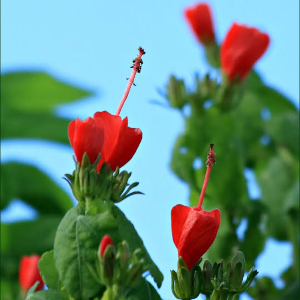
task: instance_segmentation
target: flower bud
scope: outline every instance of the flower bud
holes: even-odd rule
[[[100,254],[102,258],[104,254],[104,253],[106,249],[109,245],[114,245],[114,244],[112,240],[109,235],[104,235],[101,241],[99,248]]]
[[[187,99],[186,88],[183,80],[179,80],[177,79],[172,75],[167,86],[167,98],[170,102],[171,106],[177,108],[181,109],[187,102],[186,97]]]
[[[172,283],[172,291],[175,297],[179,299],[193,299],[198,297],[201,291],[202,283],[202,275],[200,267],[196,264],[190,271],[182,257],[179,257],[178,262],[178,267],[177,274],[175,271],[171,271]]]
[[[37,281],[39,281],[39,285],[37,286],[36,291],[43,289],[44,285],[43,281],[38,268],[38,263],[40,259],[40,256],[34,255],[30,255],[32,256],[23,256],[21,259],[19,270],[19,282],[21,287],[23,291],[27,292]]]
[[[202,294],[203,294],[207,296],[211,295],[211,294],[213,291],[214,287],[212,283],[213,275],[213,268],[210,262],[206,259],[204,262],[202,271],[204,282],[203,281]]]
[[[241,251],[237,251],[231,260],[230,263],[229,286],[229,288],[232,289],[237,290],[241,285],[243,280],[245,269],[245,264],[246,264],[244,255],[243,254]]]

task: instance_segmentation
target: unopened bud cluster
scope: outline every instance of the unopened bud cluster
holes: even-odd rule
[[[114,173],[111,168],[104,163],[98,173],[97,170],[97,166],[102,155],[100,153],[95,162],[91,165],[88,155],[84,153],[81,164],[75,160],[76,168],[72,174],[65,174],[67,180],[71,187],[73,193],[75,197],[79,202],[88,199],[97,199],[111,201],[117,203],[134,194],[140,194],[140,192],[129,192],[140,183],[136,182],[130,185],[128,184],[128,180],[132,174],[125,171],[119,172],[119,168],[117,167]]]
[[[238,295],[246,291],[249,286],[258,272],[252,268],[248,273],[247,279],[243,283],[243,279],[245,271],[245,259],[242,252],[238,251],[224,269],[223,262],[211,264],[209,260],[205,260],[201,268],[199,264],[196,264],[190,271],[181,256],[178,261],[178,271],[171,270],[172,280],[172,292],[177,299],[195,299],[201,294],[205,295],[208,299],[214,300],[219,299],[226,300],[229,296]]]
[[[141,255],[141,250],[137,249],[131,254],[129,248],[127,241],[120,242],[116,248],[109,236],[104,236],[101,242],[99,251],[97,255],[98,259],[97,268],[97,275],[101,284],[107,287],[102,299],[116,300],[119,299],[131,299],[127,297],[132,289],[137,286],[141,279],[142,275],[147,269],[144,260]],[[106,243],[104,250],[102,244]]]

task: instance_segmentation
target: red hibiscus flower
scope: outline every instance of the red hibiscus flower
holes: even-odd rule
[[[173,241],[178,250],[178,257],[182,257],[190,270],[200,259],[203,255],[211,246],[217,234],[220,223],[220,211],[216,209],[210,212],[205,211],[196,207],[189,207],[182,205],[177,205],[172,208],[171,214],[172,228]]]
[[[141,141],[142,137],[142,133],[140,129],[128,127],[128,120],[127,116],[123,121],[120,116],[112,115],[105,111],[101,112],[96,112],[93,117],[96,122],[99,122],[100,126],[103,122],[105,130],[105,136],[101,159],[98,165],[97,171],[99,171],[102,165],[105,161],[109,165],[114,172],[118,165],[119,168],[126,164],[134,155]]]
[[[178,252],[178,257],[182,257],[188,268],[191,269],[200,259],[203,255],[211,246],[217,234],[220,223],[220,212],[217,208],[209,213],[201,208],[212,165],[215,163],[215,154],[213,151],[213,143],[211,146],[207,161],[207,169],[198,205],[197,207],[189,207],[182,205],[177,205],[172,208],[171,213],[171,223],[173,240]]]
[[[86,152],[89,158],[90,163],[94,163],[97,157],[101,151],[104,143],[104,125],[100,122],[95,121],[94,119],[89,117],[83,121],[79,120],[78,118],[70,123],[68,129],[68,133],[70,142],[75,154],[77,161],[81,163],[83,155]]]
[[[185,17],[195,35],[200,42],[205,45],[210,43],[215,42],[215,37],[213,25],[212,16],[210,9],[208,5],[204,3],[201,3],[186,9],[184,12]]]
[[[39,281],[39,285],[36,289],[36,291],[43,289],[44,285],[43,281],[38,268],[38,263],[40,259],[40,256],[34,255],[30,255],[32,256],[23,256],[21,259],[19,270],[19,283],[21,287],[25,292],[29,290],[37,281]]]
[[[257,29],[234,23],[227,34],[221,48],[220,57],[221,55],[221,67],[223,72],[227,75],[230,82],[237,79],[241,82],[247,75],[251,70],[256,61],[263,55],[267,48],[269,44],[270,40],[269,36],[265,33],[261,32]]]
[[[105,111],[101,112],[96,112],[92,118],[88,118],[82,122],[78,119],[71,122],[68,130],[70,142],[74,150],[77,159],[80,163],[85,152],[88,154],[91,164],[95,161],[100,152],[101,154],[101,159],[97,167],[97,171],[99,172],[103,163],[106,162],[114,172],[117,166],[120,168],[128,162],[132,158],[140,143],[142,138],[142,133],[140,129],[132,128],[128,127],[128,117],[122,120],[120,116],[112,115]]]

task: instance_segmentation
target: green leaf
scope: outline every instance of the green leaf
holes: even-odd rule
[[[68,84],[61,82],[44,72],[14,72],[1,75],[1,102],[2,106],[1,115],[1,134],[2,138],[15,138],[19,137],[26,138],[37,138],[48,139],[61,142],[68,143],[67,132],[68,121],[54,116],[53,111],[55,105],[70,102],[91,95],[90,92]]]
[[[29,299],[33,293],[34,293],[38,286],[40,282],[38,281],[36,282],[35,282],[33,286],[28,290],[26,299]]]
[[[270,136],[273,141],[275,141],[278,147],[284,147],[290,151],[295,157],[297,160],[299,157],[299,143],[296,141],[299,141],[299,112],[291,112],[287,113],[283,113],[268,120],[266,124],[266,133]]]
[[[54,290],[58,290],[59,288],[59,277],[54,261],[54,253],[52,249],[51,251],[47,252],[44,253],[38,264],[39,270],[45,284],[50,288]]]
[[[48,289],[50,290],[44,290],[33,293],[27,296],[26,300],[65,300],[65,298],[58,292],[54,290]]]
[[[145,247],[141,238],[140,238],[133,225],[126,217],[122,211],[116,206],[113,207],[113,212],[116,217],[118,225],[119,233],[122,240],[126,240],[129,245],[130,252],[133,253],[135,249],[139,248],[141,251],[141,256],[144,260],[146,265],[158,287],[160,287],[162,283],[163,279],[163,275],[155,264],[152,260]]]
[[[257,85],[255,89],[254,89],[249,92],[253,92],[256,96],[261,102],[263,106],[269,108],[272,114],[279,114],[287,112],[297,112],[297,109],[294,103],[292,102],[282,94],[276,90],[270,87],[263,84],[259,85]]]
[[[180,135],[177,140],[174,146],[171,164],[171,168],[174,173],[182,180],[187,182],[193,189],[200,191],[195,179],[195,171],[193,167],[193,162],[196,156],[190,148],[185,135]]]
[[[274,237],[280,240],[287,240],[287,232],[285,224],[286,220],[285,202],[288,195],[295,182],[295,178],[297,178],[296,172],[298,172],[296,166],[294,166],[286,152],[284,152],[271,158],[264,169],[257,178],[259,184],[261,188],[261,199],[265,206],[266,205],[269,212],[266,227],[269,234]]]
[[[1,294],[0,299],[3,300],[24,300],[24,298],[22,295],[20,286],[18,281],[16,280],[4,280],[2,270],[1,272],[1,288],[0,290]],[[1,263],[2,265],[3,261],[1,258]]]
[[[18,276],[18,271],[20,260],[23,255],[29,255],[34,254],[41,255],[53,247],[53,242],[56,230],[60,221],[60,217],[56,216],[44,216],[36,220],[19,222],[8,224],[1,223],[1,274],[2,278],[13,279],[17,280]]]
[[[140,300],[161,300],[161,298],[159,294],[158,294],[156,290],[152,285],[152,284],[148,282],[145,278],[142,278],[139,284],[129,293],[128,298],[133,297],[133,299],[135,299],[134,296],[135,297]]]
[[[240,249],[244,254],[246,258],[246,270],[248,270],[254,266],[257,256],[263,251],[265,244],[266,238],[266,234],[263,232],[262,227],[263,223],[263,219],[267,211],[265,206],[261,202],[260,200],[255,200],[253,201],[249,201],[245,208],[246,212],[247,228],[245,231],[244,237],[241,243]]]
[[[112,214],[108,211],[95,215],[85,215],[85,207],[78,206],[69,210],[61,222],[58,228],[54,243],[54,255],[55,265],[59,273],[59,277],[68,293],[75,299],[85,300],[95,296],[100,291],[101,287],[96,281],[92,275],[88,266],[96,266],[96,252],[99,246],[102,237],[106,234],[110,235],[114,241],[119,240],[118,235],[118,229],[116,220]]]
[[[295,300],[299,298],[300,292],[300,287],[299,282],[300,281],[296,280],[294,282],[286,287],[281,296],[277,299],[275,300]]]
[[[62,215],[73,206],[70,198],[57,184],[52,181],[50,177],[35,167],[29,165],[18,163],[7,163],[2,165],[2,169],[1,184],[2,188],[1,192],[1,209],[7,206],[12,199],[19,198],[37,210],[40,214],[51,214]]]
[[[258,300],[272,300],[277,299],[280,293],[280,291],[274,284],[271,278],[265,276],[260,278],[255,278],[254,283],[255,281],[255,285],[251,286],[248,288],[247,292],[253,299]]]

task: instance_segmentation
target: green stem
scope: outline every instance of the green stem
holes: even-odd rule
[[[235,295],[236,294],[231,294],[231,292],[228,296],[227,300],[233,300]]]
[[[226,290],[217,290],[215,289],[212,294],[210,300],[227,300],[228,296],[228,291]]]

